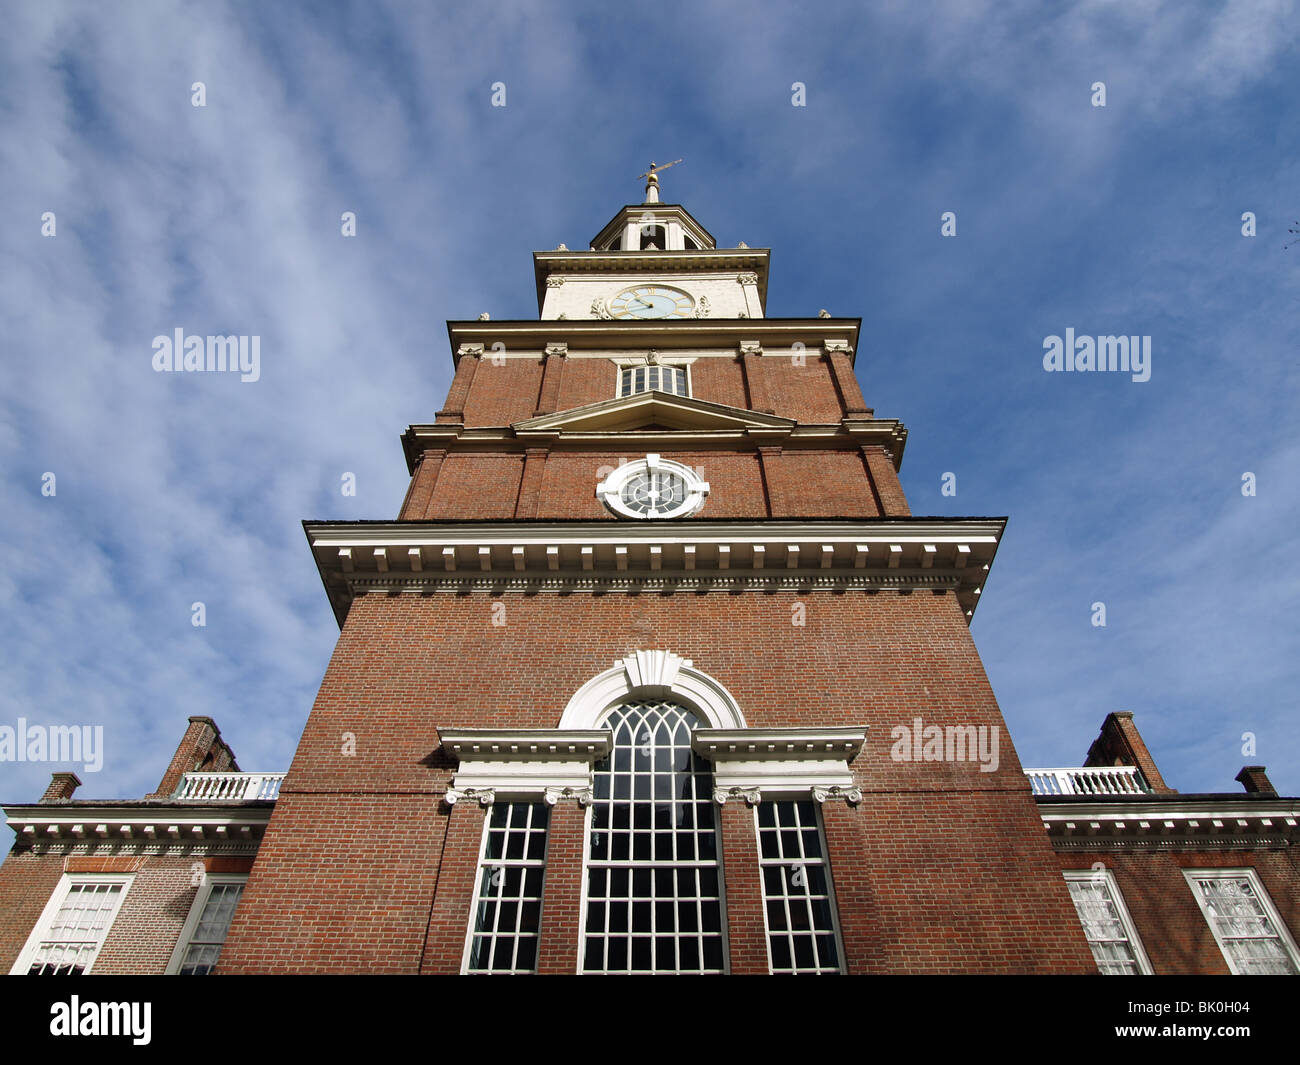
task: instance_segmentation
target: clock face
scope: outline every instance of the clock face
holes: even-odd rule
[[[656,284],[643,284],[624,289],[609,301],[609,311],[614,318],[662,319],[691,317],[694,311],[694,300],[688,293],[673,287]]]
[[[624,505],[633,513],[650,517],[669,516],[684,506],[687,501],[688,488],[683,477],[668,469],[649,468],[636,473],[622,486],[620,497]]]

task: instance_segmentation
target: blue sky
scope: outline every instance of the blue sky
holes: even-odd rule
[[[1299,214],[1294,3],[867,4],[664,3],[607,14],[600,5],[21,3],[6,4],[0,46],[0,167],[4,389],[0,393],[0,527],[10,558],[0,577],[0,723],[103,724],[107,759],[78,797],[136,797],[153,788],[190,714],[214,716],[247,770],[286,769],[338,633],[299,524],[302,519],[393,518],[407,484],[398,435],[407,424],[432,420],[451,378],[445,319],[536,317],[530,251],[585,244],[622,204],[641,200],[636,176],[650,160],[686,159],[663,177],[665,200],[684,203],[722,244],[773,248],[769,316],[862,316],[858,375],[875,410],[910,427],[902,480],[916,514],[1008,515],[1011,521],[972,630],[1024,764],[1079,765],[1106,712],[1130,709],[1172,787],[1235,792],[1239,766],[1263,762],[1283,793],[1300,794],[1296,565],[1300,248],[1282,249]],[[262,337],[262,379],[153,373],[151,340],[175,329]],[[1152,336],[1152,379],[1043,372],[1042,339],[1065,332]],[[1,764],[0,800],[36,800],[52,765]],[[340,238],[339,214],[357,212],[358,237]],[[957,213],[957,237],[939,236],[943,211]],[[191,602],[206,603],[207,627],[191,626]],[[1107,627],[1090,625],[1092,602],[1107,604]],[[1242,236],[1242,212],[1256,212],[1258,237]],[[356,497],[339,494],[342,473],[356,473]],[[940,495],[942,473],[956,473],[957,496]],[[190,105],[194,81],[205,82],[207,107]],[[791,106],[793,82],[806,84],[807,107]],[[40,494],[44,472],[57,474],[57,496]],[[496,81],[506,83],[507,106],[489,105]],[[40,235],[45,211],[56,213],[57,236]],[[1106,83],[1106,107],[1091,106],[1095,81]],[[1257,475],[1257,496],[1240,493],[1245,471]]]

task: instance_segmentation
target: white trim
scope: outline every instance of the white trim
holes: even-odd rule
[[[639,520],[662,518],[683,518],[694,514],[703,506],[710,489],[710,484],[702,479],[692,468],[676,461],[662,458],[658,453],[648,453],[644,459],[630,461],[622,464],[596,486],[596,494],[609,510],[622,516]],[[628,505],[622,497],[622,490],[634,476],[652,471],[658,471],[681,478],[686,491],[681,505],[662,514],[653,507],[646,513],[639,512]]]
[[[470,970],[470,964],[479,910],[482,904],[483,872],[490,833],[492,812],[489,808],[484,816],[478,856],[474,867],[475,883],[472,903],[470,908],[460,969],[461,975],[492,975],[494,970]],[[538,897],[539,913],[538,931],[535,935],[529,934],[537,943],[532,970],[512,968],[511,972],[536,972],[540,969],[541,923],[545,916],[543,909],[550,853],[550,803],[543,806],[546,825],[544,832],[543,855],[541,859],[514,859],[500,858],[503,868],[507,862],[524,871],[521,875],[525,877],[528,868],[540,868],[542,881]],[[539,805],[537,797],[533,796],[502,805]],[[496,931],[485,933],[491,939],[495,939]]]
[[[1039,814],[1055,848],[1083,850],[1117,847],[1144,849],[1192,845],[1200,849],[1221,849],[1284,844],[1300,822],[1300,803],[1286,798],[1259,802],[1252,797],[1210,796],[1199,799],[1153,802],[1150,796],[1138,795],[1101,802],[1060,802],[1051,797],[1037,797]]]
[[[700,398],[656,390],[636,392],[619,397],[617,387],[614,397],[511,423],[514,439],[539,439],[574,438],[592,434],[608,443],[609,432],[636,432],[652,421],[675,432],[688,431],[704,432],[713,435],[719,432],[760,432],[782,438],[792,435],[798,423],[794,420]],[[827,426],[833,434],[839,430],[833,426]],[[672,366],[671,362],[660,360],[661,364]]]
[[[188,844],[203,840],[219,842],[234,839],[259,840],[271,816],[273,806],[226,806],[180,803],[144,805],[136,806],[114,806],[31,804],[3,807],[8,826],[20,837],[29,840],[39,848],[57,840],[92,840],[97,841],[142,840],[163,842],[181,840]]]
[[[615,662],[612,668],[587,681],[572,697],[561,716],[558,728],[584,730],[597,728],[607,712],[622,703],[642,699],[671,699],[698,713],[711,728],[728,729],[746,728],[744,717],[736,700],[721,683],[693,667],[693,662],[666,650],[644,650],[634,652]]]
[[[650,362],[648,356],[637,359],[614,359],[610,360],[619,364],[616,373],[615,399],[625,399],[645,393],[657,391],[680,398],[692,398],[691,386],[690,363],[694,359],[669,359]],[[660,388],[634,390],[623,394],[624,375],[639,370],[648,370],[656,367],[682,372],[682,379],[686,389],[684,394],[673,392]],[[662,377],[659,383],[663,384]]]
[[[849,764],[859,752],[866,738],[866,728],[723,729],[699,728],[693,735],[693,749],[713,764],[717,801],[725,802],[727,798],[743,798],[749,803],[776,798],[814,798],[820,803],[831,795],[844,796],[854,803],[861,800],[861,791],[855,787]]]
[[[111,932],[134,878],[135,873],[64,873],[33,927],[23,948],[19,953],[10,971],[10,975],[26,975],[30,967],[34,956],[41,942],[72,888],[88,884],[109,883],[123,883],[123,889],[118,895],[113,913],[96,948],[94,957],[84,972],[90,974],[102,951]]]
[[[249,874],[205,873],[202,882],[197,891],[189,913],[165,970],[165,975],[178,975],[182,961],[197,927],[200,918],[214,887],[219,885],[232,884],[246,885]]]
[[[1300,971],[1300,953],[1288,927],[1282,920],[1254,869],[1250,867],[1234,868],[1182,869],[1186,881],[1232,975],[1241,975],[1232,956],[1225,948],[1217,927],[1206,908],[1204,899],[1196,884],[1196,880],[1227,879],[1244,879],[1248,881],[1277,934],[1279,944],[1288,955],[1293,966]]]
[[[482,801],[489,793],[494,801],[546,801],[553,806],[555,797],[567,793],[579,798],[591,789],[593,763],[609,752],[610,736],[607,730],[509,729],[448,730],[440,730],[441,746],[461,763],[445,798],[450,805],[470,794]]]
[[[1154,971],[1142,944],[1141,939],[1123,898],[1112,870],[1104,868],[1100,870],[1064,870],[1064,879],[1068,882],[1075,881],[1094,882],[1098,879],[1103,879],[1107,885],[1111,900],[1114,904],[1141,975],[1153,975]],[[1080,916],[1081,927],[1083,922]]]
[[[647,800],[604,798],[587,806],[584,821],[584,840],[579,922],[577,973],[621,973],[631,970],[630,952],[628,969],[586,969],[586,960],[590,898],[589,889],[593,864],[611,872],[620,868],[629,872],[627,896],[614,896],[611,880],[607,894],[601,897],[608,903],[616,898],[638,899],[635,878],[632,871],[638,868],[656,868],[656,862],[635,858],[631,852],[626,858],[616,859],[607,853],[606,858],[596,860],[592,858],[593,821],[597,807],[601,803],[629,805]],[[698,850],[694,859],[683,858],[662,862],[664,866],[674,869],[690,868],[716,870],[721,944],[721,974],[731,973],[725,857],[721,814],[715,811],[713,817],[714,858],[700,858]],[[694,935],[701,945],[700,970],[704,970],[703,938],[705,934],[701,920],[694,931],[673,932],[675,938]],[[653,667],[658,656],[668,656],[668,652],[638,652],[644,663]],[[622,933],[610,931],[601,935],[606,939],[626,933],[630,949],[631,940],[644,933],[634,933],[630,924]],[[676,831],[697,834],[705,831],[697,826],[690,828],[679,827]],[[612,822],[602,832],[628,832],[626,828],[615,828]],[[627,700],[631,702],[658,700],[658,696],[650,696],[648,700],[643,697]],[[708,795],[696,793],[697,800],[707,800]],[[681,777],[681,770],[670,770],[672,776]],[[666,771],[657,768],[652,771],[656,776]],[[610,775],[626,770],[615,771],[611,760]],[[669,971],[652,968],[653,972],[663,973]],[[712,772],[708,772],[707,779],[712,781]],[[685,772],[693,774],[693,767]],[[672,669],[670,662],[664,668]],[[666,659],[659,659],[661,665]]]
[[[818,802],[813,807],[821,855],[818,861],[825,874],[827,886],[827,899],[831,914],[832,927],[838,959],[838,974],[847,973],[847,960],[842,935],[838,901],[835,893],[833,873],[824,828],[824,819]],[[765,867],[782,866],[788,862],[788,856],[776,859],[764,858],[759,811],[755,807],[752,812],[754,839],[757,851],[760,883],[760,897],[763,904],[763,920],[769,975],[774,971],[774,960],[772,954],[772,941],[773,935],[768,914],[769,895],[763,873]],[[778,801],[797,803],[801,800],[785,798]],[[773,816],[780,818],[774,809]],[[788,900],[788,896],[782,896],[783,900]]]

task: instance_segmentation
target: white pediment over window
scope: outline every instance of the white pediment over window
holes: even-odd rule
[[[746,727],[743,715],[735,699],[720,682],[695,668],[692,661],[667,650],[639,650],[626,655],[609,669],[592,678],[576,692],[563,712],[558,727],[562,729],[588,730],[596,727],[607,711],[624,702],[644,698],[671,700],[699,713],[711,728],[734,729]]]
[[[555,436],[578,433],[624,431],[650,426],[671,430],[697,431],[733,431],[760,430],[766,433],[789,433],[797,423],[790,419],[707,401],[655,391],[650,391],[590,404],[553,414],[548,414],[514,423],[512,427],[517,436]]]

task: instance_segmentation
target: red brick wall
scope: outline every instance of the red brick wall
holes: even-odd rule
[[[0,975],[7,974],[17,958],[49,899],[61,880],[64,870],[63,854],[36,855],[29,850],[21,850],[25,842],[20,838],[0,866]]]
[[[690,365],[689,373],[693,397],[742,409],[748,407],[744,377],[739,359],[701,358]]]
[[[730,800],[720,807],[724,893],[728,930],[729,967],[732,975],[767,974],[769,965],[757,836],[753,809],[742,800]]]
[[[579,964],[578,952],[583,871],[582,864],[585,851],[586,810],[573,799],[562,799],[551,809],[547,845],[547,867],[545,872],[541,918],[538,972],[544,974],[564,974],[576,972]]]
[[[557,397],[556,411],[562,411],[589,404],[615,398],[617,393],[618,367],[611,361],[603,359],[567,358]]]
[[[646,452],[615,447],[606,452],[555,450],[529,458],[525,480],[525,454],[523,448],[513,454],[453,453],[440,463],[427,461],[416,474],[403,517],[408,519],[447,520],[504,520],[512,518],[618,520],[596,496],[595,487],[601,478],[621,462],[642,459]],[[760,467],[757,450],[739,453],[727,451],[660,451],[663,457],[695,468],[710,484],[710,496],[696,516],[702,519],[760,519],[769,516],[768,495],[771,499],[771,516],[871,518],[881,516],[861,450],[798,450],[768,449],[774,456],[765,470]],[[891,500],[890,515],[908,513],[889,458],[882,456],[880,461],[889,467],[882,484],[882,497]],[[425,470],[424,466],[437,467],[436,480]]]
[[[434,895],[448,809],[437,794],[412,794],[406,789],[371,795],[356,783],[348,787],[346,766],[323,780],[305,769],[339,750],[339,728],[357,728],[362,712],[341,721],[339,714],[313,714],[311,734],[299,748],[234,918],[217,970],[221,973],[293,973],[325,970],[361,973],[417,972]],[[373,744],[382,742],[383,728],[358,729],[358,758],[381,759]],[[468,902],[461,923],[468,919]]]
[[[454,449],[429,452],[413,478],[400,517],[411,520],[504,520],[512,518],[617,520],[594,496],[600,468],[644,457],[644,451],[620,449],[616,435],[608,451],[557,449],[528,463],[525,483],[525,441],[511,453]],[[699,518],[828,517],[866,518],[909,514],[892,461],[882,450],[847,444],[832,449],[775,449],[765,477],[754,446],[735,451],[660,452],[700,470],[711,485],[712,493]],[[841,421],[845,410],[829,362],[819,352],[806,353],[802,366],[783,356],[749,357],[751,383],[740,358],[700,358],[691,366],[693,397],[743,408],[751,407],[750,388],[758,388],[759,405],[800,421],[832,425]],[[459,372],[448,399],[449,410],[465,390],[465,425],[502,427],[533,416],[541,399],[542,360],[509,359],[496,366],[485,356],[473,374]],[[558,411],[615,398],[618,367],[606,359],[566,358],[549,385]]]
[[[490,351],[485,351],[484,357],[480,359],[465,403],[464,422],[467,426],[502,426],[533,417],[537,408],[542,378],[542,363],[540,357],[536,360],[515,358],[505,359],[498,365],[493,363]],[[612,364],[606,363],[606,369],[613,369]],[[599,398],[610,398],[612,392]]]
[[[849,962],[854,971],[1088,971],[1093,962],[959,607],[952,595],[919,594],[772,595],[720,596],[507,596],[505,627],[492,626],[492,600],[484,596],[364,596],[354,603],[291,767],[222,960],[222,971],[419,971],[455,969],[463,948],[479,829],[447,837],[447,868],[438,876],[447,808],[440,800],[452,769],[438,748],[437,727],[554,727],[573,691],[631,649],[659,646],[690,658],[736,696],[751,726],[867,725],[868,741],[853,767],[865,799],[838,829],[831,813],[827,838],[836,888],[865,902],[849,922]],[[920,715],[926,723],[997,726],[1001,731],[999,771],[982,774],[975,763],[891,762],[891,729]],[[806,625],[791,625],[795,601],[806,603]],[[356,754],[344,754],[344,732],[356,734]]]
[[[1295,938],[1300,938],[1300,871],[1284,849],[1251,851],[1133,851],[1059,852],[1060,869],[1089,869],[1098,861],[1111,871],[1156,974],[1228,974],[1230,970],[1183,873],[1184,869],[1253,868],[1278,913]]]
[[[879,501],[881,512],[888,517],[907,516],[911,514],[891,457],[879,446],[869,446],[862,449],[864,459],[870,472],[870,481]]]
[[[790,357],[766,355],[756,360],[762,381],[754,383],[767,404],[777,415],[806,423],[837,424],[846,413],[828,360],[817,350],[802,351],[802,366]],[[502,426],[533,417],[541,397],[543,359],[510,358],[495,366],[487,351],[472,375],[464,402],[463,422],[468,426]],[[616,398],[619,367],[608,359],[565,358],[555,391],[555,410],[561,411]],[[752,407],[740,356],[733,358],[703,357],[689,366],[693,398],[745,409]],[[454,408],[458,395],[454,389],[449,395],[448,409]],[[851,397],[859,407],[860,391]]]
[[[214,772],[239,771],[233,752],[221,736],[215,723],[210,717],[194,716],[189,718],[187,727],[156,791],[145,797],[169,799],[185,773],[195,771]]]
[[[203,857],[199,855],[64,855],[61,851],[36,857],[29,851],[12,851],[0,868],[0,973],[8,972],[29,937],[43,909],[61,883],[63,874],[126,873],[135,874],[94,964],[94,974],[163,974],[199,889],[193,882],[196,863],[200,872],[248,872],[252,859],[240,857]]]
[[[202,876],[203,861],[189,856],[148,856],[135,874],[110,931],[96,959],[93,970],[95,974],[163,974],[173,952],[198,891],[198,886],[193,883],[196,861]]]
[[[522,449],[516,454],[484,454],[453,452],[442,462],[424,517],[429,520],[508,520],[514,518],[524,467],[524,454]]]
[[[427,934],[420,954],[412,958],[395,958],[395,962],[404,963],[406,972],[417,970],[427,974],[456,974],[461,969],[478,871],[477,865],[486,815],[484,807],[476,801],[466,799],[447,809],[446,826],[438,870],[438,879],[428,919]]]

